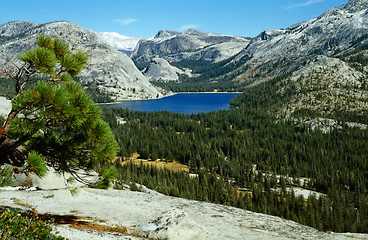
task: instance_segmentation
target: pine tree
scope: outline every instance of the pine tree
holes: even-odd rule
[[[71,80],[85,68],[88,62],[88,55],[82,51],[70,52],[67,44],[62,40],[40,35],[37,40],[37,46],[17,56],[22,64],[11,61],[12,67],[0,71],[15,82],[15,96],[12,100],[12,108],[0,130],[0,167],[7,165],[16,166],[18,171],[26,173],[34,172],[40,176],[46,175],[49,166],[62,173],[67,172],[72,174],[77,180],[85,181],[76,173],[80,170],[97,170],[101,173],[107,173],[111,178],[111,171],[103,170],[106,165],[115,158],[117,150],[117,144],[108,124],[101,119],[101,109],[93,101],[80,84]]]

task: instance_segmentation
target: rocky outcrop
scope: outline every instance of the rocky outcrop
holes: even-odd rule
[[[11,104],[10,100],[9,100],[4,97],[0,97],[0,118],[1,116],[3,117],[7,116],[10,113],[11,109]],[[1,121],[0,124],[3,124]]]
[[[184,71],[170,65],[169,62],[164,59],[160,58],[154,58],[146,68],[142,71],[143,73],[149,81],[161,81],[165,82],[170,81],[179,81],[179,77],[178,74],[184,74]]]
[[[268,215],[248,211],[232,207],[171,197],[163,195],[153,191],[143,192],[135,192],[127,190],[103,190],[87,188],[81,188],[76,196],[72,196],[67,189],[60,189],[46,190],[40,186],[44,190],[30,191],[15,191],[11,188],[0,189],[0,206],[7,206],[36,211],[40,214],[49,214],[59,216],[59,218],[70,216],[84,224],[84,228],[76,228],[75,224],[65,225],[52,224],[59,235],[72,239],[162,239],[175,240],[202,239],[211,240],[226,239],[241,240],[245,239],[256,240],[264,239],[283,240],[299,239],[310,240],[318,239],[333,240],[347,240],[351,239],[360,240],[367,239],[367,234],[342,234],[321,232],[317,230],[291,221]],[[95,229],[109,229],[110,233],[95,231]],[[114,232],[114,230],[125,229],[126,231]],[[105,228],[98,228],[98,226],[105,226]]]
[[[129,99],[143,99],[154,98],[162,96],[148,81],[136,67],[130,58],[108,45],[102,42],[95,32],[83,28],[74,23],[62,21],[63,22],[54,22],[40,25],[34,24],[34,28],[31,23],[19,22],[12,22],[1,26],[0,29],[9,29],[3,32],[7,35],[0,35],[0,38],[7,36],[8,40],[0,44],[0,63],[5,64],[6,59],[14,57],[21,52],[29,49],[33,46],[37,36],[41,34],[62,39],[69,44],[70,51],[80,49],[88,53],[90,61],[86,69],[83,70],[79,78],[83,84],[96,86],[101,92],[109,94],[114,101]]]
[[[323,116],[328,116],[336,111],[359,112],[368,108],[368,93],[366,86],[367,73],[363,72],[351,67],[348,63],[340,59],[324,56],[318,56],[305,63],[303,67],[296,71],[289,77],[283,80],[279,83],[281,87],[278,92],[281,96],[292,93],[287,102],[284,102],[281,108],[280,117],[285,118],[290,118],[295,111],[308,110],[317,112]]]

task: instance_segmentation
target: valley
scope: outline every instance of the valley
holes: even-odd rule
[[[298,238],[296,234],[284,231],[281,227],[255,221],[256,216],[278,222],[293,221],[290,229],[301,228],[305,239],[333,239],[329,232],[336,232],[341,239],[364,239],[368,231],[368,10],[368,0],[350,0],[346,4],[329,10],[317,17],[283,29],[267,30],[254,37],[235,36],[209,33],[193,29],[184,31],[160,30],[152,39],[124,37],[116,33],[97,33],[83,28],[73,22],[60,21],[41,24],[24,21],[10,22],[0,26],[0,69],[16,70],[13,65],[18,54],[30,48],[39,34],[62,38],[71,49],[81,49],[89,55],[90,62],[76,79],[101,107],[102,118],[109,125],[118,145],[118,161],[107,163],[114,178],[112,189],[105,191],[114,199],[128,191],[155,191],[157,195],[148,197],[142,193],[133,192],[134,200],[142,197],[157,207],[160,200],[176,199],[178,206],[206,206],[213,220],[223,213],[236,213],[236,231],[254,221],[258,223],[256,231],[267,230],[264,236],[273,236],[273,231],[281,235],[280,239]],[[186,207],[184,212],[157,211],[143,221],[131,213],[134,224],[127,220],[129,226],[136,224],[141,237],[161,238],[164,233],[174,237],[158,228],[164,225],[165,219],[195,228],[193,235],[205,239],[212,233],[211,226],[192,223],[193,209]],[[4,120],[11,107],[9,100],[15,95],[8,89],[15,84],[3,72],[0,76],[0,120]],[[248,216],[251,210],[253,219],[245,224],[238,216]],[[153,103],[155,106],[131,108],[126,106]],[[98,190],[83,190],[86,195],[101,194]],[[218,104],[213,96],[230,96]],[[171,224],[169,228],[181,235],[178,225]],[[172,97],[187,97],[171,102]],[[216,232],[217,236],[225,237],[223,233]],[[237,233],[238,240],[245,236]],[[199,103],[208,104],[201,109]]]

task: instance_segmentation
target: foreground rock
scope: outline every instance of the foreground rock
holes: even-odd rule
[[[225,206],[171,197],[150,191],[150,193],[140,192],[134,192],[127,190],[101,190],[86,188],[82,188],[77,196],[73,197],[67,189],[28,191],[20,191],[0,190],[0,206],[7,206],[28,209],[34,209],[41,214],[45,213],[61,215],[75,215],[101,225],[126,227],[126,234],[101,232],[89,229],[79,230],[71,228],[66,225],[59,225],[54,227],[60,234],[71,239],[172,239],[178,240],[183,239],[266,239],[278,240],[285,239],[335,239],[339,240],[352,239],[367,239],[368,235],[358,234],[344,234],[324,233],[288,220],[284,220],[280,218]]]
[[[11,104],[10,100],[8,100],[4,97],[0,97],[0,116],[3,116],[4,117],[8,115],[11,109]]]

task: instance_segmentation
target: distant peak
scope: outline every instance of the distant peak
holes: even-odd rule
[[[185,31],[185,34],[192,35],[207,35],[207,33],[194,29],[187,29],[189,30]]]
[[[164,30],[160,30],[155,36],[154,38],[156,39],[157,38],[161,38],[173,36],[183,34],[181,33],[176,31]]]

